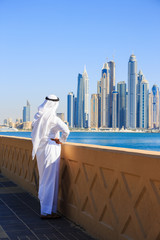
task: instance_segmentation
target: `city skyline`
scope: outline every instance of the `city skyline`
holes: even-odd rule
[[[141,89],[141,84],[147,84],[147,94],[149,94],[149,86],[149,82],[146,80],[141,68],[138,73],[136,56],[133,54],[129,57],[128,66],[128,81],[123,81],[117,82],[117,86],[115,83],[115,61],[104,62],[101,72],[101,78],[97,82],[97,94],[99,94],[101,98],[100,103],[100,110],[100,120],[98,120],[98,127],[111,128],[114,124],[114,128],[119,128],[124,127],[132,129],[136,128],[147,128],[145,123],[145,127],[142,124],[141,116],[140,115],[142,111],[140,109],[142,106],[140,95]],[[68,93],[67,98],[67,106],[70,105],[70,108],[67,107],[67,110],[62,113],[66,112],[66,117],[64,114],[64,121],[67,120],[70,127],[87,128],[90,126],[92,115],[91,111],[89,110],[91,102],[93,97],[96,102],[95,93],[88,94],[89,90],[89,80],[85,64],[83,74],[79,73],[78,72],[77,92],[77,96],[73,92],[73,91]],[[119,104],[123,106],[119,106],[117,110],[122,108],[124,109],[124,100],[119,100],[124,98],[124,91],[127,95],[126,104],[127,104],[126,109],[127,110],[130,103],[127,103],[129,98],[128,95],[134,97],[134,101],[131,98],[131,106],[134,102],[134,105],[131,115],[135,112],[137,113],[132,117],[133,125],[131,125],[128,121],[130,114],[128,109],[126,116],[120,119],[117,118],[116,123],[115,120],[114,111],[112,111],[112,107],[116,108],[115,107],[115,100]],[[30,114],[31,106],[27,99],[27,106],[23,106],[22,116],[23,122],[32,121],[30,118]],[[81,113],[78,113],[79,110],[74,113],[76,107],[77,101],[77,97],[78,95],[78,102]],[[152,95],[153,90],[156,87],[160,88],[155,84],[151,87],[150,94]],[[130,81],[132,82],[131,88],[132,92],[128,94],[128,86],[130,85]],[[103,87],[105,88],[105,92],[107,88],[107,95],[105,94],[103,102]],[[2,126],[7,119],[12,119],[12,117],[6,117],[1,124]],[[125,85],[125,91],[121,89],[121,85]],[[146,99],[149,106],[149,95]],[[114,100],[113,99],[113,107],[112,105],[112,92]],[[28,116],[27,118],[23,116],[26,115],[26,110]],[[105,109],[101,112],[101,108],[103,109],[103,104]],[[16,119],[13,123],[17,121],[18,117],[16,115]],[[103,115],[105,115],[105,122],[103,119]],[[155,116],[158,114],[155,112]],[[152,119],[151,122],[155,122]],[[123,124],[120,123],[122,120]],[[130,76],[132,76],[131,81]],[[103,84],[103,80],[104,82],[105,86]],[[106,104],[106,99],[108,99]],[[159,109],[159,104],[157,108]],[[156,112],[159,110],[154,110]],[[144,107],[147,109],[147,106]],[[114,120],[111,118],[114,117]],[[87,120],[87,123],[84,122]],[[105,83],[105,79],[107,80]],[[121,97],[122,91],[123,93]],[[86,102],[86,104],[82,102]],[[150,121],[149,119],[146,121]],[[76,101],[76,103],[73,102]],[[118,111],[117,114],[118,117]]]
[[[160,115],[159,102],[160,97],[159,87],[155,83],[152,87],[151,92],[149,92],[149,82],[145,78],[141,70],[137,71],[137,62],[135,54],[131,54],[129,58],[128,65],[128,88],[127,90],[125,81],[121,81],[117,83],[117,89],[116,91],[115,78],[115,61],[104,62],[101,72],[101,78],[97,82],[97,93],[92,93],[90,100],[90,117],[87,118],[90,119],[90,124],[88,124],[88,128],[84,123],[85,111],[88,105],[84,97],[89,84],[88,79],[88,75],[86,71],[86,66],[83,74],[78,73],[77,96],[74,97],[74,93],[68,93],[67,98],[67,118],[69,127],[74,128],[86,128],[97,129],[99,128],[104,130],[107,129],[127,129],[134,130],[138,128],[141,129],[160,129]],[[87,77],[85,80],[84,76],[84,72]],[[85,82],[87,78],[87,85]],[[70,100],[72,95],[72,101]]]
[[[77,82],[77,73],[82,72],[85,64],[86,64],[90,81],[89,92],[89,96],[96,90],[97,82],[100,78],[100,70],[107,57],[116,62],[116,84],[121,81],[127,82],[128,67],[127,65],[128,57],[133,52],[136,56],[138,63],[138,69],[142,69],[146,78],[150,84],[150,88],[154,84],[159,85],[160,78],[159,75],[160,35],[159,28],[160,17],[159,13],[160,9],[160,4],[158,0],[148,1],[114,1],[108,2],[103,0],[90,2],[82,0],[81,2],[69,1],[54,2],[50,0],[46,2],[36,0],[34,1],[26,1],[14,0],[12,1],[0,1],[0,28],[1,32],[0,45],[0,79],[2,91],[0,95],[0,124],[6,118],[12,117],[12,119],[21,118],[22,104],[27,98],[31,104],[31,120],[37,111],[37,107],[41,104],[46,96],[51,93],[56,94],[60,99],[60,106],[57,112],[65,112],[65,117],[67,104],[66,95],[71,91],[76,92]]]

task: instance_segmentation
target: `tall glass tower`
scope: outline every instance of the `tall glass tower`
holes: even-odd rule
[[[147,80],[143,79],[140,84],[140,112],[139,110],[140,116],[140,128],[147,129],[149,124],[149,114],[148,116],[149,112],[149,84]]]
[[[137,76],[137,65],[136,56],[132,54],[130,57],[128,64],[128,128],[133,129],[137,128],[136,127],[136,94]]]
[[[126,83],[124,81],[120,81],[122,82],[117,83],[118,99],[118,128],[120,129],[123,128],[121,127],[126,128]]]
[[[110,98],[109,103],[110,106],[108,107],[110,108],[109,113],[110,120],[109,121],[109,126],[112,127],[112,93],[115,89],[115,62],[113,61],[109,61],[108,64],[110,71],[110,79],[109,90],[110,88],[109,93],[110,96],[108,97]]]
[[[84,128],[88,128],[89,126],[88,122],[89,124],[89,82],[88,75],[86,70],[86,66],[84,69],[84,71],[82,77],[83,77],[84,87],[84,113],[83,126]]]
[[[98,94],[92,94],[91,97],[91,128],[98,128]]]
[[[112,128],[115,129],[118,127],[118,92],[114,90],[112,93]]]
[[[69,127],[73,128],[74,126],[74,96],[73,92],[70,92],[67,96],[67,120],[69,124]]]
[[[159,126],[159,89],[157,85],[153,85],[151,93],[152,97],[152,128],[158,128]]]
[[[136,127],[139,128],[140,126],[140,85],[142,81],[144,78],[144,76],[141,70],[140,70],[138,74],[137,81],[138,79],[137,84],[137,93],[136,91],[137,97],[137,118]]]
[[[97,85],[97,89],[98,103],[98,128],[102,127],[101,126],[101,81],[98,81]]]
[[[152,111],[153,113],[152,108],[152,94],[150,91],[149,96],[149,114],[148,127],[150,130],[152,127]]]
[[[128,128],[128,88],[126,91],[126,128]]]
[[[77,95],[76,111],[76,127],[81,128],[83,128],[83,124],[84,108],[84,83],[83,79],[82,74],[78,74],[78,80]]]
[[[101,127],[106,128],[104,127],[109,127],[110,119],[110,108],[109,99],[110,101],[109,94],[109,90],[110,90],[109,86],[110,82],[109,83],[110,77],[110,70],[108,64],[109,63],[105,63],[102,69],[101,86]]]
[[[27,105],[23,107],[23,122],[27,122],[30,121],[30,105],[27,99]]]
[[[77,97],[75,97],[74,100],[74,111],[73,109],[74,115],[74,127],[78,126],[77,125]]]
[[[76,105],[75,103],[76,111],[76,127],[81,128],[88,128],[89,126],[89,82],[88,75],[85,67],[84,69],[83,76],[82,74],[78,74],[78,81],[77,94]]]

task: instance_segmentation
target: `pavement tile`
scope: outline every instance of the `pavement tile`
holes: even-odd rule
[[[2,224],[3,228],[6,232],[15,232],[22,231],[27,229],[25,225],[24,224],[20,222],[20,223],[7,224],[3,225],[5,224]]]
[[[58,219],[42,220],[40,217],[40,207],[38,199],[34,197],[20,188],[9,180],[0,174],[0,225],[1,229],[0,236],[0,240],[9,240],[7,239],[14,240],[35,240],[33,239],[40,240],[95,240],[91,237],[84,231],[78,226],[73,223],[62,216],[62,218]],[[20,189],[17,191],[16,193],[16,189]]]
[[[24,235],[26,236],[20,235],[22,236],[18,236],[18,238],[14,239],[10,239],[13,240],[37,240],[37,237],[35,237],[32,235]]]
[[[24,239],[27,240],[32,239],[30,240],[36,239],[37,240],[36,236],[35,236],[32,234],[27,232],[23,232],[15,233],[12,232],[11,234],[8,234],[10,240],[20,240]]]
[[[8,239],[8,235],[7,234],[1,225],[0,226],[0,239],[6,239],[4,238]]]
[[[3,187],[14,187],[18,186],[14,183],[10,181],[5,181],[2,183],[0,183],[0,188]]]

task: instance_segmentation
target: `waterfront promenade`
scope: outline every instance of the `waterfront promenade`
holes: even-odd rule
[[[43,234],[57,234],[66,232],[66,236],[70,235],[67,229],[70,225],[70,231],[75,233],[81,229],[71,224],[73,222],[84,229],[91,236],[99,240],[124,240],[128,239],[137,240],[160,240],[160,152],[129,149],[92,145],[73,143],[66,143],[62,145],[58,204],[58,208],[62,215],[71,220],[70,223],[63,218],[49,221],[39,219],[39,207],[37,199],[38,173],[36,161],[32,161],[31,152],[32,148],[32,144],[30,139],[12,137],[0,136],[0,168],[1,174],[7,178],[1,177],[1,200],[0,205],[2,210],[0,213],[11,214],[11,220],[14,215],[18,226],[24,226],[21,228],[29,234],[29,225],[34,232],[39,230]],[[8,232],[7,226],[9,223],[2,215],[0,225],[1,225],[0,232],[5,236]],[[13,222],[9,222],[13,225],[13,229],[17,229]],[[4,192],[8,190],[8,195]],[[35,197],[31,197],[30,193]],[[88,235],[83,235],[88,238]],[[17,184],[16,187],[13,182]],[[82,237],[76,239],[83,239]]]
[[[95,240],[90,236],[81,228],[73,223],[62,216],[61,218],[57,219],[42,220],[39,213],[40,211],[39,207],[39,203],[37,199],[14,183],[7,178],[0,174],[0,240],[23,240],[59,240]]]

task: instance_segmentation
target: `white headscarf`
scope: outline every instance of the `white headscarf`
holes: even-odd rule
[[[45,100],[38,108],[38,112],[35,114],[34,119],[32,125],[33,129],[31,134],[33,146],[32,155],[32,159],[34,159],[36,153],[40,143],[41,139],[46,136],[46,132],[48,128],[48,126],[52,121],[53,125],[56,118],[56,111],[58,107],[59,103],[59,101],[51,101],[58,99],[55,95],[49,95],[48,98],[53,100]]]

